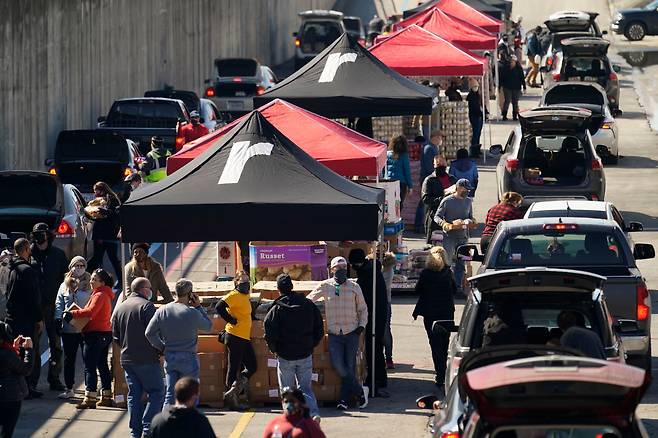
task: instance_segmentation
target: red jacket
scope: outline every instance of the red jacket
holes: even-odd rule
[[[88,317],[90,320],[81,332],[112,332],[111,325],[112,302],[114,294],[109,286],[102,286],[93,290],[91,297],[83,309],[70,311],[74,318],[81,318]]]
[[[187,143],[197,139],[209,133],[208,129],[204,125],[200,124],[194,126],[191,122],[181,127],[179,134],[180,133],[184,138],[184,143]]]
[[[267,425],[263,432],[262,438],[270,438],[277,425],[282,436],[288,438],[325,438],[326,436],[315,421],[310,418],[304,418],[296,416],[289,417],[284,414],[272,419]]]

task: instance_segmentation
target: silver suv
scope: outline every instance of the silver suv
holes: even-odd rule
[[[331,44],[346,31],[345,25],[343,21],[343,13],[331,10],[308,10],[298,14],[302,21],[299,31],[292,34],[294,38],[295,48],[294,62],[296,71]]]

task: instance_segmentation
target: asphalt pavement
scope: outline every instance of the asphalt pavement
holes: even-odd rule
[[[619,76],[622,82],[621,105],[624,115],[618,119],[620,136],[620,152],[623,156],[618,166],[606,166],[607,190],[606,199],[615,203],[627,219],[643,222],[646,231],[634,234],[635,241],[658,245],[658,167],[657,134],[651,130],[646,113],[655,119],[657,114],[650,101],[656,102],[658,64],[632,67],[623,54],[629,51],[657,47],[658,37],[650,37],[644,42],[631,44],[610,34],[613,59],[624,67]],[[414,322],[411,317],[415,296],[395,296],[393,309],[394,359],[398,365],[389,375],[391,399],[374,399],[368,408],[362,411],[337,412],[333,407],[322,408],[322,427],[328,436],[354,437],[359,436],[382,436],[427,437],[428,413],[415,408],[414,401],[417,396],[434,390],[430,352],[421,320]],[[101,409],[80,412],[75,410],[73,403],[63,403],[56,399],[56,393],[48,392],[43,400],[25,401],[16,437],[88,436],[121,437],[128,435],[128,417],[126,411],[118,409]],[[218,435],[231,438],[260,436],[265,424],[279,412],[275,405],[244,414],[210,409],[205,411]],[[522,15],[527,29],[543,21],[552,12],[567,9],[593,10],[602,13],[599,22],[604,29],[609,23],[609,4],[603,0],[556,1],[518,0],[514,2],[513,15]],[[194,281],[212,279],[213,263],[213,244],[189,246],[184,252],[183,274]],[[486,210],[496,202],[494,167],[489,163],[480,167],[480,184],[474,205],[476,217],[483,221]],[[658,436],[658,388],[652,385],[638,410],[652,436]],[[638,262],[652,292],[653,312],[658,313],[655,290],[658,286],[658,274],[655,260]],[[168,278],[173,281],[180,276],[179,248],[168,245]],[[503,142],[515,124],[509,122],[492,124],[493,143]],[[531,108],[538,102],[540,90],[532,89],[522,99],[521,108]],[[658,337],[658,318],[652,318],[652,338]],[[156,257],[161,259],[164,247],[159,247]],[[459,319],[463,305],[459,304],[457,310]],[[82,383],[82,373],[78,372],[78,382]],[[654,374],[658,365],[654,356]],[[658,340],[652,343],[658,348]]]

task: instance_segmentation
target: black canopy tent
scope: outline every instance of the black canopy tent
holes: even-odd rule
[[[311,240],[319,238],[329,240],[360,240],[379,241],[383,230],[383,215],[384,191],[354,183],[335,173],[315,160],[276,129],[256,110],[235,127],[217,144],[164,180],[133,194],[120,210],[123,242],[152,241],[169,242],[239,240]],[[376,286],[376,258],[373,264],[372,324],[375,324]],[[374,370],[375,335],[373,331],[371,343]]]
[[[384,191],[351,182],[316,161],[277,130],[258,111],[254,112],[216,144],[168,178],[134,193],[121,208],[122,237],[124,242],[150,241],[173,242],[240,240],[309,240],[321,238],[327,240],[377,240],[383,228],[382,206],[384,201]]]
[[[258,107],[275,99],[280,98],[306,109],[329,118],[350,117],[348,118],[386,116],[431,114],[435,90],[419,84],[403,76],[386,66],[348,34],[345,33],[298,71],[262,95],[254,97],[254,106]]]

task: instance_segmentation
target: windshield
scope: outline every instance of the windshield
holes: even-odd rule
[[[332,21],[314,21],[305,23],[301,33],[301,50],[306,53],[319,53],[336,40],[342,33],[338,22]]]
[[[607,76],[608,74],[606,63],[599,58],[585,57],[569,57],[564,69],[564,73],[568,81],[569,80],[580,80],[584,81],[591,80],[590,78],[596,79],[602,76]]]
[[[625,256],[617,239],[613,234],[602,232],[574,232],[562,233],[546,230],[544,234],[525,234],[513,235],[506,238],[495,259],[496,267],[519,267],[540,266],[565,268],[573,266],[626,266]]]
[[[654,10],[658,9],[658,0],[656,0],[647,4],[644,8],[646,10]]]

